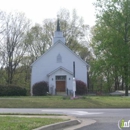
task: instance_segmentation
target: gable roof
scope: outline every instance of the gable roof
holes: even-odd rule
[[[86,65],[88,66],[88,64],[83,60],[75,53],[62,42],[63,41],[58,40],[54,45],[53,43],[53,46],[49,49],[35,61],[30,65],[32,66],[37,62],[44,56],[48,53],[56,46],[59,44],[60,44],[70,51],[74,56],[75,56],[82,62]]]
[[[73,75],[73,73],[65,68],[61,66],[56,69],[50,72],[48,75],[49,76],[61,69],[62,70],[66,71],[67,72],[72,75]]]

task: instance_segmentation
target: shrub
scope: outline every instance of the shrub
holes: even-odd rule
[[[12,85],[4,86],[5,85],[0,85],[0,96],[26,96],[27,90],[24,88],[17,86]]]
[[[41,81],[43,82],[39,82],[33,85],[33,95],[36,96],[43,96],[47,95],[48,89],[48,83],[45,81]]]
[[[84,82],[80,80],[76,80],[76,94],[79,95],[83,95],[87,93],[87,86]]]

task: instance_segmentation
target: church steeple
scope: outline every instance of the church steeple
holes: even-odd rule
[[[63,37],[63,33],[60,29],[60,23],[59,16],[57,16],[57,20],[56,31],[54,33],[53,42],[52,40],[53,44],[54,44],[58,42],[60,42],[64,44],[65,44],[65,38]]]
[[[60,31],[60,27],[59,16],[57,16],[57,30],[55,31]]]

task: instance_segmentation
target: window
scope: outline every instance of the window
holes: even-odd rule
[[[62,58],[60,54],[58,54],[57,59],[57,63],[61,63],[62,62]]]
[[[66,76],[56,76],[56,81],[65,81],[66,80]]]

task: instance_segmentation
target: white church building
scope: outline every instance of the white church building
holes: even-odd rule
[[[43,81],[47,81],[49,86],[49,93],[53,94],[51,95],[55,95],[59,92],[63,92],[67,94],[68,94],[72,93],[73,87],[73,63],[75,63],[75,78],[76,80],[80,80],[87,84],[87,68],[88,64],[84,61],[76,54],[66,46],[65,41],[65,39],[63,35],[63,32],[60,30],[59,19],[57,21],[57,26],[52,42],[53,44],[51,48],[42,55],[31,65],[32,69],[31,76],[31,95],[33,95],[32,89],[34,84]]]

